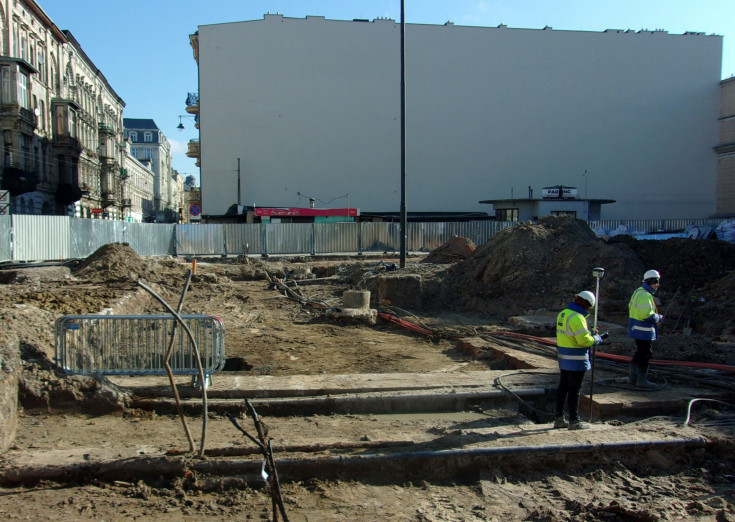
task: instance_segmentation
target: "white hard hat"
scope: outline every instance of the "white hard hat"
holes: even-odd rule
[[[643,277],[643,281],[645,281],[649,279],[660,279],[660,274],[658,271],[654,270],[650,270],[646,271]]]
[[[595,304],[595,297],[593,293],[589,291],[583,291],[579,293],[575,296],[581,298],[586,301],[591,305],[589,306],[594,306]]]

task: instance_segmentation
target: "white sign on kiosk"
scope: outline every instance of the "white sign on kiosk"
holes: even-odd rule
[[[579,196],[577,187],[571,187],[559,185],[560,186],[556,186],[546,187],[542,188],[542,199],[577,199]]]

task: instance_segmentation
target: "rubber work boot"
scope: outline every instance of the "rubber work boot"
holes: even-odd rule
[[[631,360],[630,364],[629,373],[629,378],[628,383],[632,385],[635,385],[637,381],[637,365],[633,362]]]
[[[559,417],[556,417],[554,423],[553,428],[555,429],[566,428],[569,426],[563,416]]]
[[[649,368],[648,364],[643,365],[637,365],[636,370],[637,375],[636,384],[637,387],[646,388],[655,388],[659,386],[649,380],[648,382],[647,376]]]
[[[588,424],[583,422],[579,419],[574,419],[576,420],[571,420],[569,423],[568,429],[571,430],[582,430],[589,429],[589,425]]]

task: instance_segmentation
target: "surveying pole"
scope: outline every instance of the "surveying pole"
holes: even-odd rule
[[[600,280],[604,277],[605,269],[600,267],[595,267],[592,271],[592,276],[596,279],[595,301],[594,314],[593,333],[597,334],[598,313]],[[591,364],[592,368],[590,388],[590,422],[592,422],[593,414],[594,377],[595,367],[596,345],[594,343],[592,349]]]

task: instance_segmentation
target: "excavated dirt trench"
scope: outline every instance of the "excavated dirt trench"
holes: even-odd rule
[[[184,312],[218,315],[226,324],[228,365],[207,390],[209,414],[203,431],[201,392],[184,376],[178,379],[195,451],[191,451],[165,377],[117,377],[101,382],[83,376],[65,377],[53,366],[53,322],[60,314],[95,313],[110,307],[117,313],[162,313],[161,306],[138,288],[138,279],[154,286],[172,305],[178,301],[190,262],[182,259],[142,259],[124,245],[109,245],[87,259],[67,267],[24,268],[6,272],[0,290],[0,310],[23,363],[19,383],[21,408],[14,442],[0,459],[0,514],[25,518],[204,517],[218,519],[270,517],[274,507],[261,473],[263,458],[256,445],[227,419],[228,412],[254,438],[258,435],[244,402],[250,400],[264,425],[274,450],[285,506],[292,520],[553,520],[582,519],[636,520],[671,519],[726,520],[733,517],[730,408],[721,402],[701,401],[691,407],[691,423],[683,425],[689,401],[698,396],[732,403],[732,388],[727,373],[657,368],[653,378],[669,385],[654,393],[615,384],[625,373],[625,365],[607,361],[597,367],[593,427],[585,431],[553,430],[548,422],[556,382],[554,352],[532,340],[499,338],[498,330],[551,336],[544,320],[519,323],[512,316],[552,316],[580,289],[592,289],[591,267],[604,266],[607,272],[601,287],[601,321],[624,325],[626,300],[647,267],[661,270],[664,284],[660,297],[669,317],[685,316],[693,334],[683,335],[683,321],[667,320],[655,350],[659,358],[732,365],[732,244],[699,241],[653,242],[600,241],[572,219],[552,219],[508,230],[468,255],[443,257],[449,264],[420,263],[410,258],[407,269],[389,270],[395,259],[295,259],[262,261],[200,260],[184,305]],[[343,291],[371,290],[371,305],[431,332],[429,336],[381,320],[374,326],[325,320],[324,306],[340,306]],[[269,278],[286,276],[309,303],[290,298]],[[599,350],[630,356],[632,349],[624,335]],[[688,269],[679,269],[676,258],[683,256],[694,260]],[[581,410],[588,415],[590,390],[587,384]],[[197,456],[204,437],[204,456]]]

